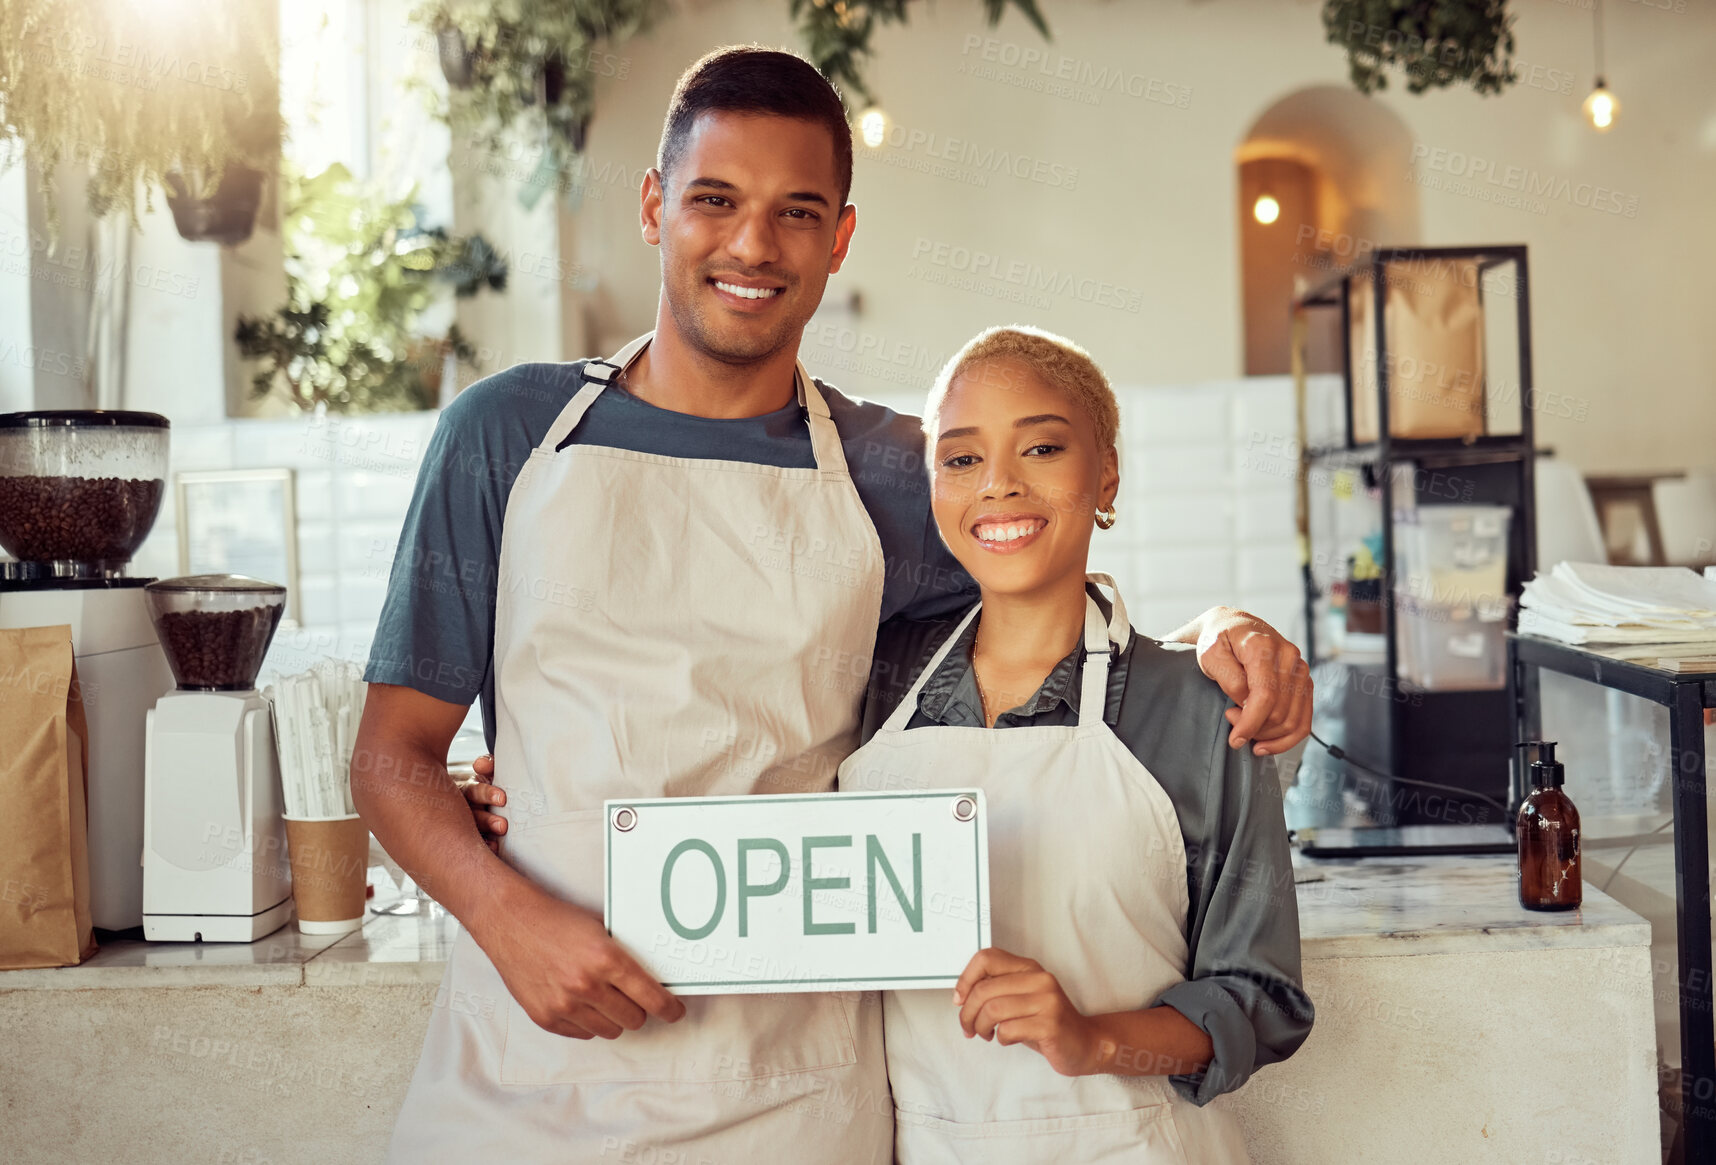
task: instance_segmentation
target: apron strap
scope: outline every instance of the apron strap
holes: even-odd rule
[[[1082,678],[1079,720],[1081,726],[1103,724],[1109,673],[1113,654],[1124,649],[1129,639],[1130,628],[1123,602],[1114,579],[1105,573],[1086,574],[1089,581],[1109,587],[1113,595],[1112,616],[1106,621],[1094,598],[1087,597],[1083,641],[1086,654]],[[885,723],[880,731],[903,732],[916,710],[920,694],[927,681],[943,664],[955,643],[980,612],[981,603],[977,603],[944,640]]]
[[[942,643],[882,727],[882,732],[903,732],[917,708],[919,696],[928,678],[936,672],[945,660],[955,643],[977,616],[982,605],[979,601]]]
[[[795,381],[800,403],[806,410],[814,457],[817,468],[825,474],[841,477],[848,477],[848,468],[838,430],[832,420],[826,403],[818,387],[801,362],[795,364]]]
[[[596,398],[615,378],[627,369],[653,337],[653,331],[632,340],[611,358],[587,361],[581,371],[582,386],[556,418],[538,449],[550,455],[554,454],[574,430]]]
[[[587,361],[581,371],[582,386],[556,418],[538,449],[549,454],[556,452],[576,428],[598,395],[633,364],[653,337],[653,331],[631,341],[612,357]],[[839,435],[821,393],[801,362],[795,362],[795,388],[799,403],[806,411],[814,459],[818,470],[842,477],[847,476],[847,465]]]
[[[1108,639],[1116,644],[1116,651],[1124,651],[1130,642],[1131,632],[1127,611],[1115,579],[1107,573],[1091,572],[1086,575],[1087,581],[1108,588],[1112,598],[1112,614],[1108,626]]]
[[[1079,719],[1080,727],[1103,724],[1112,649],[1109,634],[1109,626],[1094,598],[1087,596],[1084,632],[1085,659],[1083,667]]]

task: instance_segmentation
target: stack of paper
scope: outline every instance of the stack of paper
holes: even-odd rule
[[[1518,631],[1577,644],[1716,643],[1716,581],[1683,567],[1622,567],[1603,564],[1562,562],[1524,585]]]
[[[348,816],[355,813],[349,790],[349,770],[366,691],[359,665],[327,660],[306,673],[282,678],[277,688],[271,685],[262,694],[272,702],[286,813],[291,818],[324,818]]]

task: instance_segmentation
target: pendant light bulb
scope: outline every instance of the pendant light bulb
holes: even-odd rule
[[[886,139],[888,128],[887,114],[879,107],[873,106],[865,110],[858,119],[860,139],[866,147],[873,149],[880,147]]]
[[[1606,87],[1604,77],[1605,72],[1602,11],[1601,0],[1593,0],[1593,52],[1595,68],[1595,87],[1582,104],[1582,113],[1597,132],[1607,132],[1613,125],[1619,113],[1619,102]]]
[[[1603,79],[1598,77],[1594,88],[1582,105],[1583,114],[1594,129],[1600,132],[1606,132],[1612,127],[1619,113],[1620,104],[1613,94],[1606,88]]]
[[[1274,223],[1280,216],[1280,206],[1277,200],[1269,194],[1263,194],[1256,199],[1253,209],[1254,218],[1261,224],[1268,225]]]

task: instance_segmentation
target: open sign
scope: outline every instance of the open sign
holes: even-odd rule
[[[623,800],[606,801],[604,914],[607,927],[666,987],[680,994],[782,992],[953,987],[974,952],[990,944],[985,805],[980,789],[901,792]]]

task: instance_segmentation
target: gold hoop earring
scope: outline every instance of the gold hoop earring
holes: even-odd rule
[[[1098,528],[1105,530],[1112,528],[1117,520],[1117,515],[1114,503],[1112,501],[1096,512],[1095,523]]]

